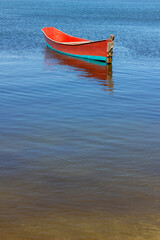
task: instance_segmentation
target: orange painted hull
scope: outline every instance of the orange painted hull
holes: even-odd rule
[[[90,41],[85,39],[74,37],[73,37],[62,32],[55,28],[51,27],[46,27],[48,28],[43,28],[42,31],[44,35],[45,40],[48,46],[52,49],[61,53],[67,54],[72,56],[85,58],[102,61],[106,61],[107,55],[107,43],[112,41],[110,39],[106,40],[96,41]]]

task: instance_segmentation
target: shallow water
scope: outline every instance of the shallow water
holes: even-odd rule
[[[160,200],[160,192],[159,188],[160,178],[160,114],[159,110],[160,102],[160,5],[159,1],[120,1],[63,1],[1,0],[0,7],[0,144],[0,240],[29,240],[33,239],[70,240],[76,239],[95,240],[103,239],[108,240],[160,240],[160,235]],[[47,48],[40,29],[47,26],[54,26],[72,35],[95,40],[108,38],[111,34],[115,34],[115,43],[113,65],[108,67],[103,63],[78,59],[56,53]]]

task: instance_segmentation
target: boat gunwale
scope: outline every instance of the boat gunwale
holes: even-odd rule
[[[47,36],[48,35],[44,32],[43,28],[44,29],[43,27],[41,30],[46,37],[53,42],[63,45],[77,46],[78,45],[88,44],[100,42],[109,41],[110,43],[110,39],[98,40],[96,41],[86,40],[86,43],[84,38],[84,41],[74,42],[59,42],[54,40]],[[63,33],[71,37],[74,37],[72,36],[67,34],[61,31]],[[57,30],[59,29],[54,28]]]

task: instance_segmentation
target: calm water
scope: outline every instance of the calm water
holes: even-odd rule
[[[0,0],[0,240],[125,240],[160,240],[160,106],[160,0],[118,1],[102,0],[98,1],[84,0],[74,1],[56,0]],[[114,59],[112,67],[102,64],[69,57],[55,53],[47,48],[41,32],[41,27],[54,26],[72,35],[93,40],[108,38],[111,33],[115,35]]]

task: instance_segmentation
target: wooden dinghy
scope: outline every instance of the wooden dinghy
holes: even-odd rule
[[[50,48],[58,52],[69,55],[75,57],[85,58],[94,60],[103,61],[108,61],[106,62],[110,64],[112,63],[112,59],[114,42],[114,35],[111,35],[109,39],[97,41],[92,41],[76,37],[71,36],[53,27],[47,27],[41,29],[44,35],[45,40],[49,48]]]

